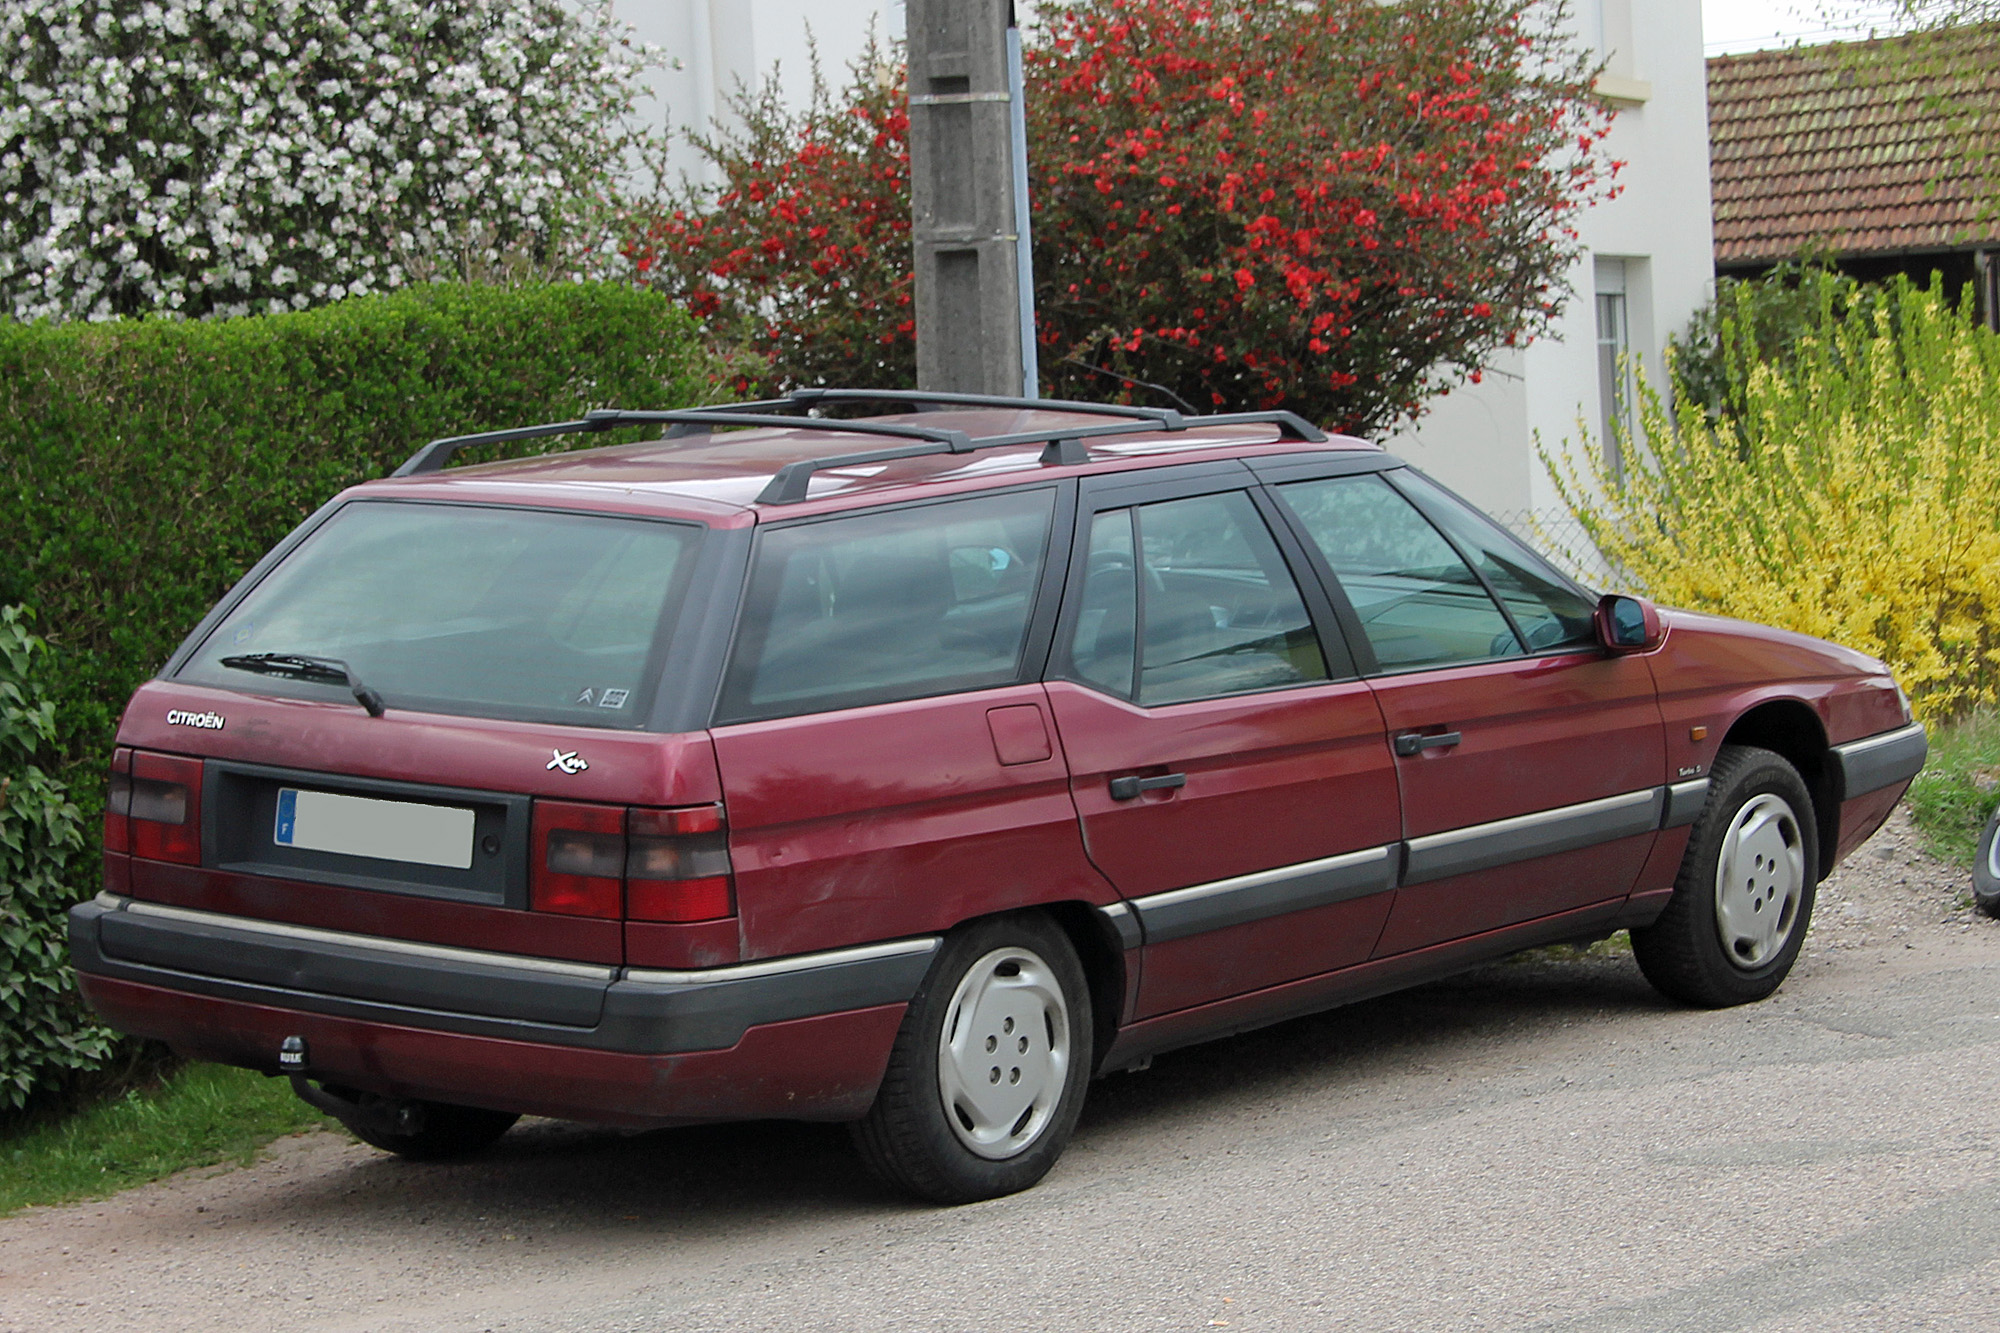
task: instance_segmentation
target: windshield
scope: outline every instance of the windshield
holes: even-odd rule
[[[609,727],[640,727],[650,706],[664,626],[676,608],[701,529],[689,524],[483,506],[366,501],[346,505],[285,558],[209,635],[176,678],[233,689],[314,698],[355,698],[340,670],[276,672],[249,660],[260,654],[331,660],[393,708]]]

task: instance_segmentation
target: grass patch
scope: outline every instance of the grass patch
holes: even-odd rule
[[[0,1217],[26,1207],[101,1197],[191,1168],[232,1161],[242,1165],[274,1137],[333,1123],[294,1096],[287,1081],[228,1066],[191,1063],[151,1087],[135,1089],[52,1122],[17,1127],[0,1136]]]
[[[1622,958],[1631,957],[1631,946],[1628,931],[1620,930],[1604,938],[1584,943],[1561,943],[1528,949],[1507,957],[1507,962],[1528,962],[1563,963],[1587,959]]]
[[[1979,832],[2000,800],[2000,712],[1984,708],[1960,721],[1932,727],[1927,765],[1911,785],[1906,800],[1915,823],[1933,855],[1954,864],[1971,867]]]

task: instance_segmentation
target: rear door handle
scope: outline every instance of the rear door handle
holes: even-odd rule
[[[1403,757],[1415,756],[1427,749],[1455,747],[1462,741],[1461,733],[1453,731],[1427,735],[1416,732],[1402,732],[1393,737],[1394,754]]]
[[[1181,773],[1172,773],[1144,778],[1134,775],[1112,778],[1109,783],[1109,793],[1114,800],[1131,800],[1150,790],[1172,789],[1184,787],[1186,783],[1186,775]]]

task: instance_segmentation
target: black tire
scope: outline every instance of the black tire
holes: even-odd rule
[[[1996,809],[1986,823],[1980,835],[1973,870],[1973,882],[1975,902],[1979,910],[1990,916],[2000,917],[2000,864],[1996,864],[1996,835],[2000,835],[2000,809]]]
[[[1033,1186],[1050,1170],[1067,1145],[1082,1105],[1093,1059],[1091,997],[1080,962],[1067,936],[1044,917],[1021,915],[974,922],[948,936],[898,1030],[881,1090],[866,1117],[851,1127],[856,1147],[869,1169],[882,1181],[925,1200],[952,1205],[1001,1196]]]
[[[432,1102],[399,1103],[415,1110],[409,1118],[417,1126],[410,1132],[387,1131],[379,1124],[344,1118],[341,1123],[362,1142],[412,1161],[444,1160],[471,1156],[493,1145],[519,1118],[518,1114]]]
[[[1654,924],[1630,931],[1634,954],[1647,980],[1665,996],[1691,1005],[1718,1008],[1761,1000],[1777,989],[1795,962],[1808,929],[1818,881],[1817,829],[1810,795],[1795,769],[1780,755],[1754,746],[1723,746],[1710,770],[1707,801],[1693,828],[1671,899]]]

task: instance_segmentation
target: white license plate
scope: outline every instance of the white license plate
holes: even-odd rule
[[[467,809],[350,796],[281,787],[278,793],[274,842],[284,847],[464,869],[471,866],[476,813]]]

